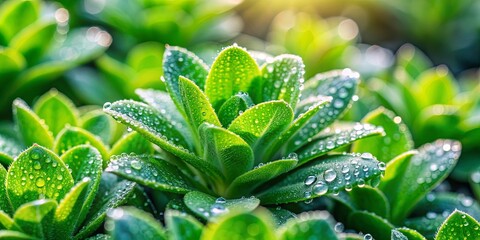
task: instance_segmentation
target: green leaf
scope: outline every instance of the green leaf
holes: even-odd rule
[[[6,240],[34,240],[38,238],[36,238],[31,236],[20,232],[7,230],[0,230],[0,238]]]
[[[280,134],[284,130],[289,126],[293,119],[293,112],[289,105],[281,100],[279,101],[272,101],[259,104],[247,110],[232,122],[228,129],[243,138],[253,149],[255,156],[255,163],[266,162],[270,160],[263,157],[265,153],[264,149],[275,142]]]
[[[254,105],[251,98],[250,98],[248,94],[244,93],[240,92],[242,93],[238,93],[231,97],[223,104],[218,112],[218,116],[220,121],[224,127],[228,127],[235,118],[236,118],[249,108],[253,106]]]
[[[476,201],[470,197],[462,194],[453,193],[449,192],[441,192],[437,193],[430,193],[416,205],[412,212],[414,212],[416,216],[425,216],[430,217],[436,214],[445,216],[446,213],[452,213],[455,209],[466,213],[477,219],[480,219],[480,204]]]
[[[392,230],[392,240],[395,238],[393,238],[394,232],[395,232],[399,233],[406,237],[407,240],[425,240],[427,239],[415,230],[404,227],[400,228],[397,228]]]
[[[30,146],[35,143],[43,146],[47,148],[52,148],[54,139],[53,138],[53,134],[49,131],[48,127],[28,106],[24,101],[20,99],[16,99],[13,104],[13,110],[15,121],[17,125],[25,145]]]
[[[353,189],[349,194],[351,199],[358,209],[367,211],[375,214],[383,218],[388,219],[390,211],[390,206],[388,200],[385,195],[381,191],[376,188],[369,187],[365,186],[367,187]]]
[[[125,135],[114,144],[110,152],[110,155],[119,155],[122,153],[151,154],[154,150],[152,144],[147,140],[140,134],[137,132],[132,132],[130,133]]]
[[[421,199],[431,190],[443,181],[453,169],[457,161],[460,154],[461,147],[459,142],[450,140],[437,140],[436,142],[423,145],[418,151],[418,154],[414,155],[411,153],[403,154],[392,161],[387,165],[386,174],[379,187],[385,194],[389,200],[392,209],[391,216],[392,223],[400,223],[410,212],[417,202]]]
[[[253,79],[259,75],[260,75],[260,71],[254,59],[250,56],[248,52],[241,48],[235,45],[233,45],[224,49],[216,58],[207,77],[205,87],[205,91],[214,108],[218,111],[223,103],[232,96],[240,92],[247,92]]]
[[[225,194],[230,197],[239,197],[243,196],[247,194],[262,184],[282,174],[287,172],[292,169],[296,166],[298,161],[295,159],[283,159],[279,160],[273,161],[263,164],[260,164],[252,170],[249,171],[237,177],[230,185]]]
[[[28,26],[23,29],[16,35],[11,39],[9,46],[19,51],[31,65],[37,62],[47,51],[54,38],[55,33],[57,28],[57,23],[51,20],[49,21],[38,21]]]
[[[331,151],[342,147],[348,145],[357,140],[362,139],[369,137],[375,136],[382,135],[384,132],[383,128],[374,126],[369,124],[355,124],[354,126],[346,129],[331,131],[335,133],[333,135],[322,138],[318,140],[315,140],[297,151],[299,159],[299,165],[301,165],[326,154]]]
[[[358,84],[359,74],[348,69],[345,69],[341,71],[333,71],[317,75],[306,82],[298,105],[301,106],[317,101],[320,95],[332,97],[332,101],[315,114],[291,139],[286,148],[286,152],[293,152],[305,143],[340,117],[343,113],[350,105]]]
[[[279,239],[285,240],[306,239],[318,239],[321,235],[321,239],[330,240],[334,240],[338,239],[332,225],[332,220],[330,215],[326,212],[316,211],[318,212],[309,212],[303,213],[296,218],[290,219],[287,223],[283,225],[277,230],[280,237]]]
[[[95,235],[86,239],[87,240],[109,240],[113,238],[109,235],[102,234],[98,234],[96,235]]]
[[[34,111],[39,117],[45,121],[46,125],[48,125],[53,134],[56,135],[67,125],[76,126],[77,122],[78,115],[75,108],[73,102],[64,95],[60,93],[54,88],[47,93],[41,96],[34,106]]]
[[[235,240],[247,239],[264,240],[270,240],[277,239],[273,231],[273,227],[272,220],[268,213],[263,211],[258,211],[254,213],[246,212],[234,212],[223,216],[216,221],[209,224],[205,229],[201,239],[205,240],[222,239],[228,236],[228,239]]]
[[[175,129],[173,125],[164,119],[156,110],[149,106],[142,103],[131,101],[126,101],[124,100],[115,102],[109,105],[104,106],[104,111],[111,115],[116,119],[124,123],[141,134],[151,142],[159,146],[164,150],[177,156],[204,174],[217,179],[222,179],[222,175],[214,166],[196,156],[191,152],[184,148],[188,146],[181,134]]]
[[[7,172],[5,168],[0,164],[0,211],[3,211],[11,214],[13,211],[10,201],[8,197],[7,190],[5,186],[6,179],[7,175]]]
[[[448,217],[439,229],[437,234],[435,240],[460,239],[476,239],[480,238],[480,230],[479,232],[480,225],[478,221],[477,221],[469,215],[463,212],[456,210]]]
[[[325,159],[319,159],[310,162],[290,173],[277,183],[268,185],[268,188],[261,192],[256,196],[265,204],[274,204],[294,202],[315,198],[330,193],[337,193],[343,189],[348,189],[357,186],[363,186],[370,181],[373,186],[379,180],[380,176],[383,172],[379,161],[375,160],[371,154],[346,154],[344,155],[332,155]]]
[[[3,229],[15,229],[20,230],[20,227],[14,223],[14,221],[10,216],[10,215],[5,212],[2,209],[0,212],[0,230]]]
[[[352,146],[352,152],[370,152],[381,161],[387,163],[395,157],[413,148],[413,143],[409,132],[406,125],[401,122],[401,118],[394,115],[394,113],[382,107],[380,107],[366,115],[362,120],[362,122],[384,127],[385,134],[382,136],[377,136],[364,140],[356,141]]]
[[[357,211],[350,214],[349,219],[349,226],[354,229],[361,232],[368,233],[372,235],[374,239],[383,240],[390,240],[392,230],[394,226],[386,220],[375,214],[365,211]]]
[[[453,77],[449,72],[447,67],[443,65],[430,69],[424,72],[418,77],[417,81],[417,87],[416,96],[415,96],[418,101],[419,106],[427,106],[435,104],[450,104],[455,97],[458,91],[458,87]]]
[[[88,185],[91,184],[91,180],[88,178],[86,178],[76,184],[70,191],[60,202],[55,212],[54,219],[54,229],[53,234],[55,239],[66,239],[71,238],[74,231],[77,225],[80,224],[79,218],[82,213],[83,212],[78,210],[81,209],[84,204],[85,199],[88,197]]]
[[[4,84],[8,83],[8,80],[19,74],[20,71],[25,68],[26,64],[26,61],[24,57],[17,51],[14,49],[5,47],[1,49],[0,50],[0,62],[2,63],[2,67],[0,70],[0,84]]]
[[[2,46],[8,45],[9,41],[20,31],[37,20],[39,16],[40,10],[40,5],[38,1],[30,0],[25,1],[13,1],[3,2],[0,8],[0,42]]]
[[[73,179],[64,163],[52,152],[41,146],[35,145],[22,152],[12,164],[8,170],[8,174],[6,180],[6,187],[8,195],[14,209],[25,203],[42,198],[54,199],[58,201],[63,198],[73,185],[74,183]]]
[[[54,151],[62,156],[65,152],[74,147],[80,145],[90,145],[94,147],[98,150],[102,157],[103,161],[103,167],[105,168],[108,164],[109,155],[107,147],[103,144],[101,140],[91,133],[81,128],[77,127],[70,127],[66,126],[57,136],[55,142]]]
[[[254,157],[253,152],[249,145],[239,136],[223,128],[206,123],[204,123],[199,127],[200,137],[204,147],[204,159],[211,162],[214,165],[222,172],[226,179],[227,183],[229,183],[237,177],[251,169],[253,167]]]
[[[300,86],[304,81],[303,76],[305,71],[303,61],[299,56],[284,54],[283,55],[277,56],[262,67],[261,72],[261,77],[255,79],[251,87],[253,92],[252,97],[256,103],[264,102],[274,100],[285,100],[294,110],[298,101],[300,92]]]
[[[204,219],[214,219],[219,217],[230,212],[246,212],[253,211],[259,205],[260,201],[256,198],[252,196],[252,197],[236,199],[226,199],[222,197],[217,198],[201,192],[192,191],[188,193],[184,196],[184,202],[188,208],[200,217]]]
[[[171,237],[174,240],[196,240],[200,239],[203,229],[203,225],[197,220],[191,216],[181,212],[173,210],[169,210],[165,212],[165,221]]]
[[[130,154],[131,155],[123,154],[121,155],[113,156],[109,165],[106,171],[111,172],[122,177],[153,189],[177,193],[186,193],[193,190],[187,179],[188,179],[177,167],[161,159],[159,159],[153,156]]]
[[[117,208],[112,210],[108,212],[108,219],[105,228],[114,239],[122,240],[149,239],[167,239],[164,228],[159,224],[155,218],[149,214],[135,208],[131,207],[125,207],[121,208]]]
[[[16,211],[14,215],[14,220],[17,225],[28,234],[43,239],[48,239],[51,235],[54,230],[51,226],[52,226],[53,217],[57,206],[57,202],[53,200],[49,199],[42,199],[40,200],[32,201],[20,206]]]
[[[417,48],[410,44],[404,44],[399,49],[396,54],[396,63],[397,67],[396,71],[405,71],[411,79],[415,79],[423,72],[432,66],[430,59],[422,52]]]
[[[273,216],[277,228],[284,224],[290,219],[298,218],[297,217],[297,215],[290,211],[279,207],[274,207],[276,208],[269,208],[269,209]]]
[[[87,113],[81,117],[81,127],[86,130],[100,138],[104,144],[109,144],[114,139],[117,128],[115,121],[108,115],[101,110],[94,110]]]

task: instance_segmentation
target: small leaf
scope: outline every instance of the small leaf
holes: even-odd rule
[[[207,95],[214,108],[218,111],[223,103],[232,96],[240,92],[247,92],[253,79],[259,75],[260,75],[260,71],[254,59],[243,49],[235,45],[233,45],[224,49],[216,58],[207,77],[205,88],[206,95]]]
[[[385,132],[385,136],[375,136],[366,140],[356,141],[352,146],[352,152],[370,152],[381,161],[387,163],[395,157],[404,152],[411,150],[413,147],[413,143],[409,132],[406,125],[401,122],[401,118],[394,115],[394,113],[382,107],[371,112],[361,120],[362,122],[382,126]]]
[[[17,125],[25,145],[30,146],[35,143],[36,143],[47,148],[52,148],[54,140],[53,138],[53,134],[48,130],[48,126],[33,112],[23,100],[16,99],[13,104],[13,110],[15,121]]]
[[[31,25],[27,26],[23,29],[10,40],[9,46],[19,51],[23,55],[30,65],[32,65],[35,63],[46,53],[50,46],[54,37],[57,27],[57,23],[51,20],[49,21],[37,21]]]
[[[140,134],[137,132],[132,132],[130,133],[125,135],[115,143],[110,152],[110,155],[119,155],[122,153],[151,154],[154,150],[152,144],[147,140]]]
[[[3,211],[11,214],[13,210],[9,199],[8,197],[7,190],[5,186],[6,178],[7,176],[7,172],[5,168],[0,164],[0,211]]]
[[[279,100],[281,101],[272,101],[259,104],[247,110],[232,122],[228,129],[243,138],[253,149],[255,156],[255,163],[266,162],[271,159],[264,159],[263,156],[265,154],[264,149],[274,142],[276,141],[281,132],[289,126],[293,119],[293,114],[292,110],[286,102]]]
[[[425,240],[427,239],[415,230],[404,227],[400,228],[397,228],[392,230],[392,240],[395,238],[393,238],[394,232],[395,232],[399,233],[406,237],[406,240]]]
[[[394,226],[386,220],[375,214],[365,211],[357,211],[350,214],[349,219],[349,226],[358,231],[371,234],[374,239],[383,240],[390,240],[392,230]]]
[[[431,190],[443,181],[452,170],[456,163],[460,154],[461,147],[459,142],[450,140],[437,140],[436,142],[423,145],[419,150],[418,154],[414,155],[402,155],[393,160],[387,165],[386,174],[379,187],[385,194],[389,200],[392,208],[391,219],[392,223],[400,223],[410,212],[417,202],[427,194]]]
[[[448,217],[439,229],[435,239],[437,240],[458,239],[476,239],[480,238],[480,230],[479,232],[480,225],[478,221],[477,221],[469,215],[463,212],[456,210]]]
[[[81,118],[81,127],[86,130],[100,138],[104,144],[109,144],[114,139],[117,128],[115,121],[108,115],[101,110],[94,110],[84,114]]]
[[[16,160],[10,166],[6,180],[6,187],[8,195],[14,209],[25,203],[42,198],[54,199],[58,201],[63,198],[73,185],[74,182],[67,168],[62,161],[52,152],[41,146],[35,145],[20,154]]]
[[[40,118],[44,120],[47,125],[54,135],[57,135],[66,125],[77,126],[77,121],[78,115],[76,111],[75,107],[71,100],[64,95],[60,93],[54,88],[47,93],[41,96],[34,106],[34,111]]]
[[[247,212],[252,211],[258,206],[260,202],[257,198],[253,197],[237,199],[225,199],[221,197],[217,198],[214,197],[201,192],[192,191],[186,194],[184,198],[184,202],[188,208],[200,217],[204,219],[213,219],[225,214],[229,212]]]
[[[206,123],[204,123],[199,127],[200,137],[204,147],[204,159],[208,160],[222,172],[226,179],[227,183],[229,183],[239,176],[253,167],[254,158],[252,149],[250,147],[241,137],[223,128]]]
[[[131,207],[124,207],[122,208],[118,208],[111,210],[108,214],[108,218],[106,224],[106,229],[114,239],[122,240],[149,239],[167,239],[165,232],[163,228],[154,217],[149,214],[135,208]]]
[[[55,210],[57,206],[56,201],[48,199],[43,199],[39,200],[33,201],[20,206],[16,211],[14,215],[14,220],[17,225],[28,234],[40,238],[45,239],[49,239],[50,235],[54,230],[51,226]]]
[[[193,190],[188,181],[186,176],[175,166],[161,159],[156,158],[152,156],[131,154],[129,155],[123,154],[121,155],[113,156],[109,165],[106,171],[111,172],[122,177],[153,189],[177,193],[186,193]]]
[[[228,127],[235,118],[236,118],[249,108],[253,106],[253,103],[251,99],[248,94],[244,93],[237,93],[237,94],[231,97],[223,104],[218,112],[218,116],[220,121],[224,127]]]
[[[169,210],[165,212],[165,221],[170,234],[173,240],[196,240],[200,239],[203,229],[203,225],[197,220],[191,216],[184,213],[173,210]]]
[[[290,173],[277,183],[268,185],[268,188],[260,192],[257,196],[264,204],[274,204],[294,202],[315,198],[330,193],[337,193],[343,189],[358,186],[362,187],[369,182],[373,185],[379,180],[380,176],[383,172],[379,166],[379,162],[370,154],[354,155],[356,154],[347,154],[343,155],[332,155],[325,159],[319,159],[310,162]]]
[[[278,238],[284,240],[309,239],[316,239],[321,235],[321,239],[332,240],[338,239],[332,225],[332,221],[331,216],[326,212],[322,212],[318,211],[316,212],[311,212],[303,213],[297,218],[290,219],[287,223],[283,225],[278,229],[278,234],[282,237]]]
[[[367,186],[363,188],[357,188],[353,189],[349,194],[352,201],[357,207],[358,209],[367,211],[375,214],[383,218],[388,219],[390,211],[390,206],[388,200],[385,195],[381,191],[376,188],[368,187]]]

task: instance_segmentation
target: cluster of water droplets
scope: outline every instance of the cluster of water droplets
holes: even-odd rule
[[[265,70],[263,74],[263,78],[270,83],[264,85],[263,94],[264,99],[270,100],[277,99],[283,99],[290,103],[296,103],[299,93],[303,88],[305,69],[304,71],[305,66],[303,63],[301,58],[297,56],[284,54],[286,55],[280,55],[268,61],[265,66]]]

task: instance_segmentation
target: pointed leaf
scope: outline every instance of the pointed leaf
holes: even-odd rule
[[[108,212],[108,218],[106,224],[106,229],[114,239],[123,240],[134,240],[153,239],[157,239],[161,240],[163,239],[167,239],[165,232],[163,228],[155,218],[147,213],[132,207],[125,207],[121,208],[117,208],[112,210]]]
[[[173,240],[196,240],[200,239],[203,229],[203,225],[197,220],[191,216],[184,213],[173,210],[169,210],[165,212],[165,221],[170,234]]]
[[[421,199],[431,190],[443,181],[452,170],[456,163],[460,154],[461,147],[459,142],[450,140],[437,140],[436,142],[423,145],[419,150],[418,154],[410,157],[401,157],[391,162],[387,165],[386,174],[379,187],[385,194],[389,200],[392,208],[391,219],[392,223],[399,223],[408,215],[417,202]]]
[[[57,135],[66,125],[77,126],[77,121],[78,115],[75,108],[73,102],[64,95],[60,93],[54,88],[47,93],[40,97],[34,106],[34,111],[40,118],[44,120],[47,125],[54,135]]]
[[[401,118],[394,115],[394,113],[382,107],[380,107],[370,113],[362,119],[362,122],[372,124],[378,126],[382,126],[385,132],[384,136],[375,136],[366,140],[360,140],[355,142],[352,146],[352,152],[370,152],[381,161],[387,163],[395,157],[407,151],[412,150],[413,144],[410,133],[405,124],[401,122]]]
[[[223,128],[206,123],[204,123],[199,127],[200,138],[204,146],[204,159],[208,160],[220,170],[224,175],[228,184],[235,179],[235,178],[249,170],[253,167],[254,157],[253,152],[249,145],[239,136]]]
[[[290,173],[275,184],[270,184],[268,188],[256,196],[265,204],[296,202],[304,200],[310,199],[331,193],[337,193],[341,190],[347,188],[351,188],[355,186],[363,186],[370,181],[372,185],[379,181],[380,176],[383,172],[380,163],[370,154],[347,154],[343,155],[332,155],[325,159],[320,159],[310,162]]]
[[[9,46],[19,51],[31,65],[37,62],[47,51],[54,38],[55,33],[57,28],[57,22],[50,20],[48,21],[37,21],[31,25],[27,26],[11,39]]]
[[[476,239],[480,238],[480,233],[479,229],[480,227],[480,223],[473,218],[469,215],[463,212],[456,210],[448,217],[439,229],[437,235],[435,239],[437,240],[458,239]]]
[[[49,131],[48,127],[28,106],[23,100],[16,99],[13,104],[13,110],[15,121],[17,125],[25,145],[30,146],[35,143],[36,143],[47,148],[52,148],[54,139],[53,138],[53,134]]]
[[[130,154],[131,155],[123,154],[121,155],[113,156],[109,165],[106,171],[113,173],[127,179],[149,187],[153,189],[177,193],[186,193],[193,190],[187,179],[188,179],[178,168],[162,159],[155,158],[154,156]]]
[[[114,139],[117,128],[115,121],[108,115],[103,112],[103,111],[99,109],[88,112],[81,117],[81,127],[86,130],[100,138],[104,144],[109,144]]]
[[[332,225],[333,220],[327,212],[322,212],[318,211],[316,212],[311,212],[303,213],[297,218],[292,219],[278,229],[278,232],[281,237],[279,239],[285,240],[306,239],[317,239],[320,235],[322,239],[330,240],[334,240],[338,239]]]
[[[52,236],[50,234],[55,230],[51,227],[52,225],[53,218],[57,205],[56,201],[49,199],[43,199],[29,202],[19,207],[16,211],[14,215],[14,220],[17,225],[28,234],[39,238],[46,239]]]
[[[350,214],[348,222],[351,227],[356,230],[362,232],[371,234],[374,239],[385,240],[389,240],[391,235],[391,231],[393,230],[394,226],[386,220],[375,214],[365,211],[357,211]]]
[[[140,134],[137,132],[132,132],[130,133],[125,135],[115,143],[110,152],[110,155],[119,155],[122,153],[151,154],[154,150],[152,144],[147,140]]]
[[[253,197],[237,199],[225,199],[221,197],[217,198],[206,194],[201,192],[192,191],[186,194],[184,198],[184,202],[188,208],[200,217],[204,219],[213,219],[225,214],[229,212],[234,212],[238,211],[245,212],[253,211],[258,206],[260,202],[257,198]]]
[[[74,181],[63,161],[58,158],[54,153],[41,146],[35,145],[20,154],[16,160],[12,164],[8,170],[8,174],[6,180],[6,187],[8,195],[14,209],[25,203],[42,198],[54,199],[58,201],[63,198],[73,185]]]
[[[26,1],[13,1],[3,2],[1,6],[0,13],[0,41],[4,46],[20,31],[37,20],[39,16],[40,11],[39,2],[32,0]]]
[[[238,93],[237,94],[231,97],[223,104],[222,105],[218,113],[218,115],[219,119],[224,127],[228,127],[234,119],[240,115],[249,108],[253,106],[253,104],[252,100],[247,93]]]
[[[218,111],[223,103],[231,97],[241,91],[246,92],[249,90],[252,80],[260,74],[260,71],[254,59],[243,49],[234,45],[224,49],[216,58],[213,64],[206,80],[205,91],[214,108]]]

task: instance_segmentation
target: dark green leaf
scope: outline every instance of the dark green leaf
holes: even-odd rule
[[[19,99],[16,99],[13,104],[13,111],[15,119],[17,125],[25,145],[30,146],[35,143],[36,143],[47,148],[52,148],[54,139],[53,138],[53,134],[49,131],[48,127],[28,106],[25,102]]]
[[[374,239],[383,240],[390,240],[392,230],[394,226],[386,220],[375,214],[365,211],[357,211],[350,214],[349,219],[349,226],[356,230],[364,233],[368,233],[372,235]]]
[[[420,233],[428,239],[433,239],[442,223],[444,222],[447,216],[443,216],[443,214],[430,214],[432,215],[422,217],[410,218],[406,220],[403,224],[404,225],[412,229],[414,229]]]
[[[53,217],[57,206],[57,202],[53,200],[47,199],[42,199],[40,200],[32,201],[20,206],[16,211],[14,215],[14,220],[17,225],[26,233],[33,236],[44,239],[48,239],[51,235],[54,230],[52,226]]]
[[[110,152],[110,155],[119,155],[122,153],[151,154],[154,150],[152,144],[147,140],[140,134],[137,132],[132,132],[130,133],[125,135],[115,143]]]
[[[332,220],[330,216],[327,212],[319,212],[312,212],[302,213],[298,218],[290,219],[287,223],[283,225],[278,229],[278,234],[282,237],[278,238],[284,240],[309,239],[317,239],[334,240],[338,239],[332,225]]]
[[[448,217],[439,229],[435,239],[437,240],[458,239],[476,239],[480,238],[480,225],[478,221],[477,221],[469,215],[463,212],[456,210]]]
[[[110,234],[114,239],[123,240],[133,240],[140,239],[138,240],[149,239],[160,239],[158,240],[167,239],[165,231],[161,225],[149,214],[135,208],[131,207],[126,207],[122,208],[117,208],[109,211],[107,220],[105,228]]]
[[[365,210],[374,213],[379,216],[383,218],[388,219],[390,211],[390,206],[388,200],[385,195],[381,191],[376,188],[368,187],[367,186],[363,188],[356,188],[351,191],[349,195],[353,202],[359,210]]]
[[[26,65],[26,61],[24,57],[17,51],[15,49],[4,47],[4,48],[0,49],[0,62],[2,63],[2,67],[0,70],[0,84],[4,85],[2,84],[8,83],[9,79],[10,79],[17,75]],[[1,39],[1,35],[0,33],[0,37]]]
[[[89,112],[82,116],[81,121],[81,127],[86,130],[100,138],[104,144],[109,144],[113,140],[115,136],[115,132],[117,127],[115,122],[110,116],[106,114],[101,110],[95,110]]]
[[[200,222],[191,216],[184,213],[173,210],[169,210],[165,212],[165,219],[166,225],[173,240],[199,240],[202,234],[203,226]]]
[[[426,216],[428,217],[436,214],[439,215],[445,215],[446,213],[450,213],[457,209],[468,214],[477,219],[480,219],[480,207],[479,203],[470,197],[462,194],[458,194],[449,192],[440,192],[438,193],[430,193],[416,205],[412,212],[413,212],[415,216]]]
[[[253,106],[253,103],[251,99],[248,94],[244,93],[237,93],[237,94],[231,97],[223,104],[222,105],[218,113],[218,116],[220,121],[224,127],[228,127],[235,118],[236,118],[249,108]]]
[[[71,100],[64,95],[60,93],[54,88],[47,93],[40,97],[34,106],[34,111],[40,118],[44,120],[47,125],[54,135],[57,135],[66,125],[77,126],[77,121],[78,115],[76,111],[75,107]]]

